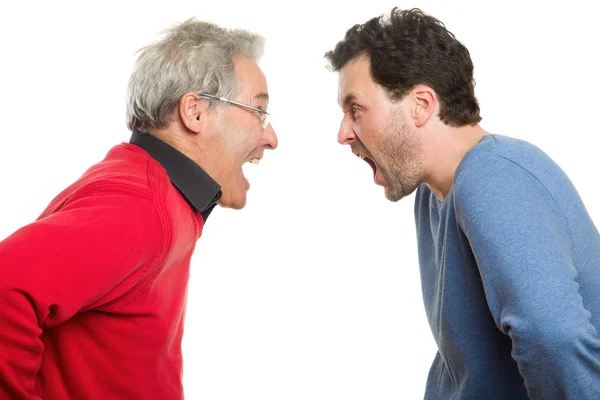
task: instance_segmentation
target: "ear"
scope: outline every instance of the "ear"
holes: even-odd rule
[[[198,96],[196,93],[188,92],[183,95],[180,100],[178,110],[182,122],[187,128],[189,130],[196,133],[200,133],[202,125],[204,121],[206,110],[208,106],[208,102]]]
[[[433,89],[424,85],[418,85],[410,91],[410,96],[412,109],[410,111],[416,126],[419,127],[423,126],[435,113],[437,105],[437,96]]]

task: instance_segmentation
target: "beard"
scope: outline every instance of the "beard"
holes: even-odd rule
[[[401,109],[396,109],[389,120],[378,135],[380,139],[372,146],[372,151],[367,150],[365,146],[359,141],[352,144],[352,150],[356,149],[377,164],[378,173],[382,175],[387,183],[384,194],[389,201],[396,202],[414,192],[422,181],[422,142],[416,132],[412,131]]]

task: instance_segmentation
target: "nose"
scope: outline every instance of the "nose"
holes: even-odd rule
[[[352,120],[345,115],[342,120],[340,126],[337,139],[339,143],[343,145],[345,144],[349,145],[355,142],[357,138],[355,133],[353,129],[353,125]]]
[[[262,142],[261,145],[266,148],[273,150],[277,148],[278,144],[278,139],[276,134],[271,124],[269,123],[263,132]]]

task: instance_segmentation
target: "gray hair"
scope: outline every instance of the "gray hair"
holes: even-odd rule
[[[188,92],[204,92],[226,98],[233,98],[237,93],[237,82],[234,72],[234,55],[243,55],[256,61],[264,54],[264,37],[244,30],[230,30],[211,23],[196,20],[192,18],[164,32],[165,36],[159,41],[142,48],[129,81],[127,93],[127,125],[130,130],[137,129],[146,133],[149,129],[164,127],[184,94]]]

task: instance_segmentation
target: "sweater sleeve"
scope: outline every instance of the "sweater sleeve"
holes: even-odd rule
[[[467,237],[475,256],[491,313],[498,328],[512,339],[512,357],[517,363],[531,399],[600,399],[600,342],[597,331],[590,321],[591,312],[587,310],[580,294],[573,260],[571,236],[567,221],[556,201],[536,177],[510,160],[495,155],[477,161],[459,177],[454,193],[458,220]]]
[[[163,228],[150,194],[137,192],[128,187],[102,187],[90,196],[80,196],[58,211],[18,230],[0,243],[0,373],[0,399],[39,399],[34,395],[35,379],[41,364],[43,345],[40,337],[42,330],[53,327],[67,320],[77,313],[101,305],[106,301],[125,294],[140,281],[160,253],[164,238]]]

